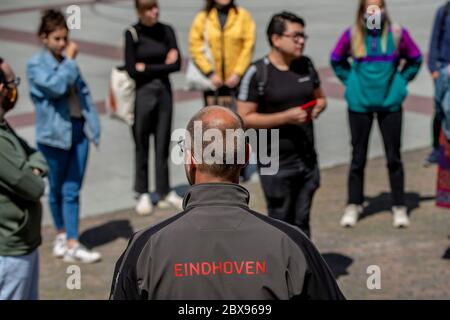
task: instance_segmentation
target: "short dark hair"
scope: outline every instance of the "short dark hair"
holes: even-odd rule
[[[153,7],[158,6],[158,1],[156,0],[135,0],[135,7],[137,11],[152,9]]]
[[[1,64],[2,65],[4,61],[3,58],[0,57],[0,83],[6,83],[6,75],[4,73],[3,69],[1,68]]]
[[[60,10],[50,9],[46,10],[42,13],[40,26],[38,30],[38,36],[47,35],[61,28],[69,30],[64,15]]]
[[[274,34],[281,35],[285,32],[286,28],[286,22],[297,23],[304,27],[305,23],[304,19],[291,12],[284,11],[273,15],[269,23],[266,31],[268,39],[270,46],[273,46],[272,39],[271,39]]]

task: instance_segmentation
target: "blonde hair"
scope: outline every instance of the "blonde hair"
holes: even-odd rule
[[[354,57],[359,58],[365,57],[367,54],[367,49],[365,43],[365,38],[367,31],[366,22],[364,18],[366,11],[367,0],[360,0],[355,23],[351,31],[351,37],[352,49]],[[383,28],[382,41],[382,51],[386,53],[387,48],[389,29],[391,25],[391,21],[386,11],[386,18],[384,22]],[[382,7],[386,10],[386,6],[385,0],[381,0]]]

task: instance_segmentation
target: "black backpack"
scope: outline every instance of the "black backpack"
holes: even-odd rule
[[[270,63],[268,57],[266,56],[263,58],[258,60],[253,63],[257,70],[256,72],[257,86],[258,96],[260,100],[264,97],[267,83],[268,74],[267,67]],[[309,74],[313,74],[315,72],[311,63],[308,58],[308,70]]]

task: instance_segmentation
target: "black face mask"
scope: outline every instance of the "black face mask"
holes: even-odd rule
[[[9,111],[14,108],[18,99],[18,92],[17,87],[13,87],[15,88],[7,88],[7,93],[4,97],[2,103],[2,107],[4,110],[5,111]]]
[[[227,12],[231,7],[232,6],[231,3],[227,5],[222,5],[215,3],[215,5],[216,9],[220,11]]]

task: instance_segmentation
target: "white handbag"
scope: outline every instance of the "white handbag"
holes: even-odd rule
[[[200,70],[191,57],[188,63],[186,74],[186,90],[195,91],[208,91],[210,90],[214,91],[217,89],[209,78]],[[203,54],[214,67],[214,62],[213,58],[208,42],[208,20],[207,16],[205,20],[204,37]]]
[[[109,92],[106,105],[110,116],[123,121],[130,126],[132,126],[134,122],[135,92],[135,82],[129,75],[125,68],[126,67],[114,67],[111,72]],[[136,30],[133,26],[128,29],[130,31],[135,43],[138,42],[138,38]]]

